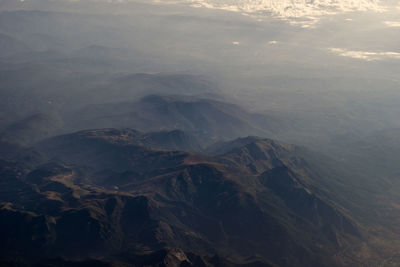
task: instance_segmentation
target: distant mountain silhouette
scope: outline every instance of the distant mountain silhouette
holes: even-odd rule
[[[61,119],[55,114],[36,114],[26,118],[13,122],[15,123],[8,124],[2,129],[0,129],[0,158],[9,158],[14,156],[18,151],[31,145],[42,139],[44,139],[54,135],[60,130],[63,124]]]
[[[88,106],[80,111],[78,118],[74,123],[72,127],[76,129],[89,128],[101,128],[105,127],[120,128],[132,128],[139,129],[143,131],[149,131],[172,130],[177,129],[192,133],[198,136],[200,140],[210,143],[214,140],[223,139],[231,139],[240,136],[254,135],[263,136],[270,136],[286,127],[284,122],[279,122],[270,116],[250,113],[242,108],[236,105],[219,101],[201,98],[193,98],[187,97],[150,95],[141,99],[136,102],[113,103]]]

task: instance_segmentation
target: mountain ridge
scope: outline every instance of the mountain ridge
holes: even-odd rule
[[[363,229],[336,204],[321,197],[313,190],[313,177],[308,175],[309,170],[303,170],[299,159],[292,153],[293,147],[268,139],[255,141],[256,150],[251,149],[253,142],[217,157],[147,147],[139,142],[143,136],[133,130],[104,129],[83,131],[42,141],[33,148],[48,158],[47,163],[30,167],[21,163],[3,162],[0,166],[4,171],[14,164],[15,171],[8,174],[4,181],[11,179],[19,184],[22,191],[11,198],[2,198],[2,214],[16,218],[16,223],[24,224],[25,210],[39,221],[29,219],[40,232],[40,247],[54,256],[96,258],[101,253],[114,260],[117,254],[132,249],[141,253],[139,247],[147,248],[154,252],[167,247],[187,250],[196,255],[219,255],[237,263],[255,260],[258,254],[266,265],[307,266],[329,261],[328,266],[340,266],[339,260],[327,255],[343,246],[364,238]],[[77,235],[82,241],[78,248],[69,245]],[[91,222],[86,227],[82,222]],[[47,228],[41,228],[44,222]],[[283,259],[278,255],[287,255]]]

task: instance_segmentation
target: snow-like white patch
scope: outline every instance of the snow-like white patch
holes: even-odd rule
[[[233,41],[232,44],[238,46],[240,45],[240,42],[236,41]]]
[[[329,50],[334,53],[340,56],[353,58],[355,59],[359,59],[367,61],[374,61],[391,59],[395,59],[400,60],[400,53],[398,52],[387,52],[383,51],[377,52],[366,51],[348,50],[340,48],[330,48]]]

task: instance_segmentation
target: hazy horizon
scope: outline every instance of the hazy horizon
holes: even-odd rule
[[[400,156],[400,3],[390,0],[125,0],[2,0],[0,4],[0,221],[0,265],[11,266],[190,266],[200,267],[287,266],[398,266],[400,262]]]

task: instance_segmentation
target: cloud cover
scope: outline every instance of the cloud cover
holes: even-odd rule
[[[348,50],[340,48],[330,48],[330,51],[340,56],[363,60],[368,61],[373,61],[384,60],[393,59],[400,60],[400,53],[398,52],[386,51],[382,51],[376,52],[370,51]]]
[[[379,0],[188,0],[188,1],[201,6],[212,8],[217,8],[250,13],[261,12],[266,11],[284,17],[293,17],[295,18],[309,16],[318,16],[326,14],[332,14],[340,12],[373,10],[376,11],[381,11],[382,7]]]

